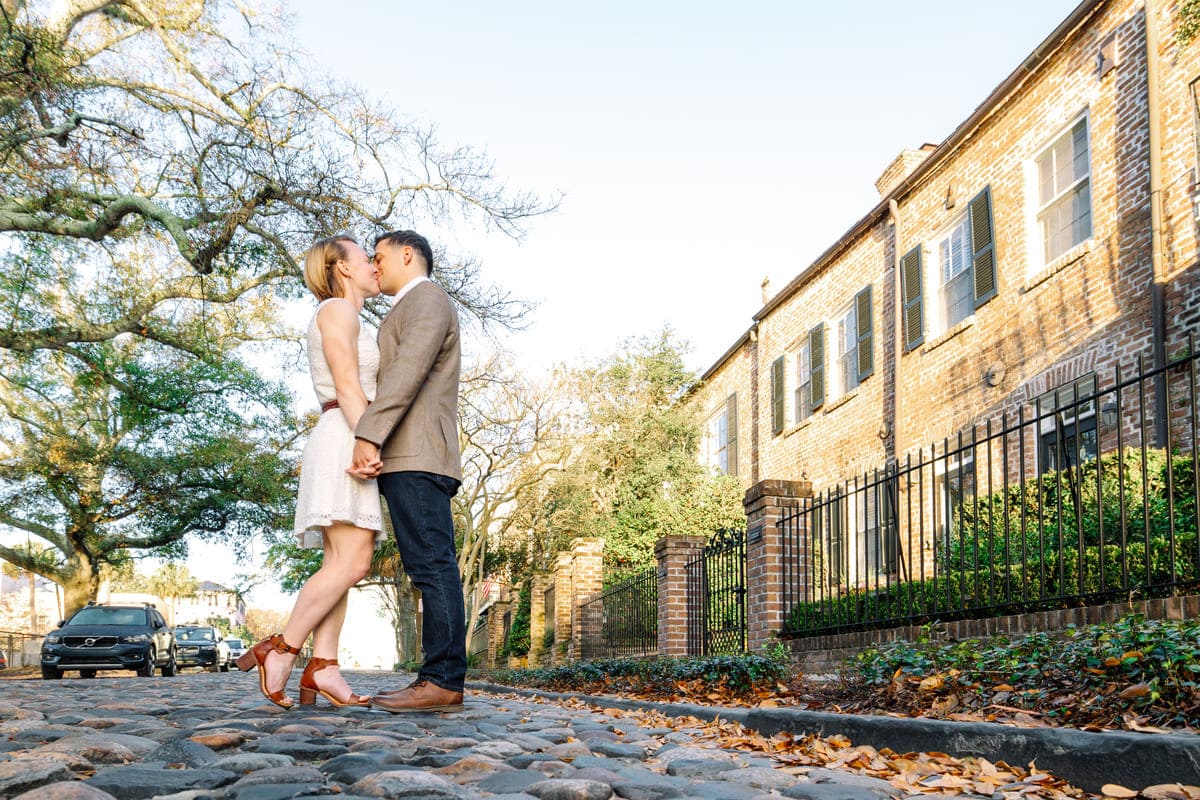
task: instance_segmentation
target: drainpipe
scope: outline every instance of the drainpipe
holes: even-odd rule
[[[900,270],[901,245],[898,204],[893,195],[888,201],[889,220],[893,231],[893,312],[893,399],[891,427],[893,457],[898,465],[903,452],[901,429],[901,360],[903,352],[903,306],[902,282]]]
[[[1160,133],[1159,37],[1155,0],[1145,0],[1144,11],[1146,31],[1147,83],[1147,109],[1150,190],[1152,282],[1151,287],[1152,347],[1154,366],[1160,370],[1166,367],[1166,273],[1162,248],[1162,188],[1161,184],[1162,160]],[[1167,445],[1167,405],[1165,372],[1160,372],[1155,379],[1155,399],[1154,408],[1156,444],[1161,448]]]

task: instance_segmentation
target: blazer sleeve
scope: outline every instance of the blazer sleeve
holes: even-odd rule
[[[379,335],[382,357],[375,398],[359,420],[355,430],[355,436],[381,446],[401,422],[429,375],[452,328],[454,313],[444,292],[433,283],[423,283],[409,292],[385,319],[381,326]]]

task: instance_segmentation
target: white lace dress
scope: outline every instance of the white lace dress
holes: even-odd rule
[[[355,437],[339,407],[324,411],[308,439],[303,452],[294,530],[299,546],[307,548],[323,547],[322,529],[334,522],[344,522],[376,532],[376,546],[384,539],[379,492],[375,480],[365,481],[349,476],[345,471],[351,464]],[[336,399],[334,381],[323,351],[322,336],[314,314],[307,331],[307,347],[311,376],[319,405]],[[366,399],[374,400],[380,357],[373,331],[363,325],[358,339],[359,377]],[[317,313],[329,302],[345,302],[333,297],[318,305]]]

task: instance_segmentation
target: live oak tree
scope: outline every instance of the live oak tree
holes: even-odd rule
[[[531,195],[506,190],[486,156],[467,147],[440,145],[429,127],[371,102],[354,89],[309,78],[321,72],[288,44],[278,21],[260,9],[219,0],[67,0],[56,2],[0,1],[0,231],[94,242],[137,242],[148,235],[161,236],[198,275],[281,271],[297,275],[296,258],[315,236],[342,231],[408,227],[440,229],[456,222],[477,223],[519,237],[527,219],[554,206]],[[135,330],[158,298],[148,296],[115,318],[89,321],[56,319],[31,328],[0,329],[0,347],[26,350]],[[479,279],[477,262],[448,258],[444,279],[464,310],[484,320],[518,320],[527,307]]]
[[[0,557],[64,586],[66,613],[95,598],[106,565],[119,564],[135,554],[169,557],[185,554],[189,535],[237,542],[284,524],[292,500],[295,424],[287,392],[263,378],[239,356],[251,342],[268,334],[274,323],[270,304],[256,300],[242,275],[208,278],[213,293],[240,292],[238,308],[180,297],[146,322],[163,336],[128,333],[96,341],[77,341],[53,348],[0,351],[0,525],[27,533],[49,548],[54,558],[34,561],[15,549],[0,545]],[[100,318],[129,299],[198,280],[184,264],[168,261],[155,276],[134,254],[122,253],[112,261],[63,259],[64,249],[10,248],[4,282],[32,276],[25,292],[0,293],[0,318],[35,325],[40,318]]]
[[[136,552],[179,556],[191,535],[238,539],[284,526],[294,481],[294,441],[303,423],[291,417],[286,396],[246,360],[257,345],[284,335],[277,313],[281,301],[302,293],[297,258],[318,234],[410,227],[436,232],[474,224],[519,237],[528,218],[554,205],[505,188],[482,153],[437,142],[432,129],[373,103],[351,88],[311,79],[318,71],[288,44],[278,20],[250,6],[214,0],[0,0],[0,403],[0,526],[30,533],[51,545],[57,560],[38,572],[66,586],[69,608],[93,598],[103,568]],[[529,307],[483,280],[478,262],[441,250],[438,276],[466,316],[487,325],[518,326]]]

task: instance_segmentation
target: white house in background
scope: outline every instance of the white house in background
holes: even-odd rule
[[[164,616],[171,625],[205,624],[214,619],[224,620],[224,629],[231,630],[246,623],[246,606],[243,600],[231,589],[215,582],[205,580],[199,582],[196,594],[191,597],[168,600],[143,592],[114,592],[106,586],[101,587],[97,601],[104,603],[152,603]]]

